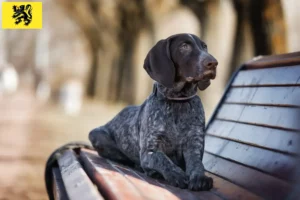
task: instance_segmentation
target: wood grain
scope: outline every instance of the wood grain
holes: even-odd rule
[[[299,155],[300,138],[300,134],[294,131],[289,131],[259,126],[227,121],[221,120],[214,120],[210,125],[207,130],[207,135],[212,135],[212,136],[224,138],[262,148],[268,149],[279,152],[296,155]]]
[[[183,190],[179,188],[168,185],[166,181],[162,180],[158,180],[147,177],[144,173],[138,172],[125,166],[118,164],[100,157],[92,151],[87,150],[83,150],[80,154],[87,166],[95,172],[91,175],[95,178],[95,183],[99,186],[100,191],[108,197],[108,199],[122,199],[129,196],[127,193],[130,191],[130,196],[133,191],[128,189],[128,184],[130,188],[134,187],[136,191],[137,191],[143,196],[138,199],[173,199],[202,200],[206,199],[217,200],[224,199],[218,195],[211,192],[206,191],[200,192],[194,192],[187,190]],[[110,176],[118,176],[118,179],[113,178]],[[105,173],[104,175],[104,170],[109,170]],[[115,187],[119,185],[122,185],[122,187]],[[100,176],[96,175],[100,173]]]
[[[55,200],[69,200],[69,199],[66,192],[62,177],[61,176],[59,169],[56,167],[52,169],[53,181],[54,186],[53,187],[53,191]]]
[[[238,142],[227,140],[210,136],[206,136],[205,151],[211,154],[217,155],[217,156],[234,161],[247,167],[255,169],[286,181],[287,182],[296,182],[294,175],[298,163],[296,157],[264,149],[246,144],[242,144]]]
[[[231,88],[226,96],[225,102],[228,103],[253,104],[260,105],[287,106],[289,106],[294,107],[292,106],[300,107],[300,86],[294,86],[290,87],[245,87]]]
[[[96,189],[93,185],[93,184],[83,169],[81,165],[75,156],[73,151],[69,150],[68,149],[58,160],[58,162],[60,170],[67,193],[70,199],[75,200],[83,200],[81,199],[90,200],[102,200],[103,198]]]
[[[244,188],[249,191],[254,193],[259,196],[266,199],[282,200],[288,195],[292,188],[291,185],[282,180],[256,170],[238,164],[229,160],[212,155],[208,153],[204,154],[203,162],[206,170]]]
[[[283,107],[263,106],[245,105],[223,104],[219,110],[217,115],[217,119],[222,119],[255,124],[256,124],[268,127],[275,127],[290,130],[300,130],[300,125],[298,119],[300,112],[300,108],[287,108]]]
[[[265,69],[245,70],[240,71],[234,80],[234,81],[231,86],[273,86],[286,85],[299,86],[300,84],[300,66],[298,63],[298,65],[287,67],[269,68]]]

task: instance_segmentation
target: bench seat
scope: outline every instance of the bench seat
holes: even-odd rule
[[[170,200],[181,199],[191,200],[196,199],[279,199],[300,199],[299,195],[300,171],[299,167],[300,137],[300,52],[290,53],[291,54],[276,55],[257,58],[246,63],[233,75],[227,86],[223,96],[206,127],[205,150],[203,161],[207,175],[214,179],[214,188],[209,191],[194,192],[170,186],[163,180],[158,180],[147,177],[141,172],[100,157],[89,145],[80,143],[66,145],[54,152],[50,157],[46,165],[45,178],[49,199],[67,199],[74,200],[89,199],[93,200],[106,199],[112,200],[131,199],[166,199]]]

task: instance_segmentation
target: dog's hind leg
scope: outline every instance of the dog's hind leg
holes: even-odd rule
[[[105,128],[105,126],[101,126],[92,130],[89,134],[89,139],[91,142],[93,146],[100,156],[107,158],[114,161],[119,162],[126,165],[133,166],[134,164],[131,160],[122,153],[117,146],[117,145],[112,136],[109,132],[110,131]]]

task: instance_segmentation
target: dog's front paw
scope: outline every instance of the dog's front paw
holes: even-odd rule
[[[173,186],[178,187],[183,189],[187,188],[188,184],[188,178],[184,172],[179,168],[177,169],[173,169],[169,171],[165,177],[165,178],[168,182],[170,184]]]
[[[213,179],[210,177],[208,177],[203,174],[195,173],[196,174],[192,174],[189,178],[189,181],[188,188],[191,190],[197,191],[202,190],[202,191],[206,190],[210,190],[213,186]]]

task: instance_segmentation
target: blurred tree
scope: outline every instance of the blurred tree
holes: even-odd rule
[[[135,93],[133,85],[137,83],[134,82],[134,73],[135,73],[133,61],[133,55],[137,40],[137,36],[140,34],[141,30],[146,29],[152,30],[152,23],[145,6],[145,2],[140,0],[123,0],[119,2],[118,11],[120,14],[119,18],[120,22],[120,30],[118,36],[118,40],[120,47],[120,55],[118,67],[117,84],[114,100],[118,100],[122,99],[129,103],[134,103],[134,95]]]
[[[277,54],[286,52],[287,48],[286,41],[286,30],[285,25],[282,5],[280,0],[271,0],[251,1],[243,1],[243,3],[250,3],[249,7],[250,9],[250,20],[252,28],[252,32],[254,40],[255,48],[255,55],[260,55]]]
[[[300,7],[300,1],[298,0],[281,0],[282,6],[283,6],[284,22],[286,25],[286,33],[287,31],[286,37],[287,35],[288,51],[290,52],[299,51],[300,49],[300,33],[299,35],[300,29],[300,25],[299,21],[300,17],[300,11],[299,13]]]
[[[98,63],[99,59],[98,56],[98,52],[100,47],[101,41],[100,34],[101,36],[101,30],[99,26],[97,9],[98,7],[98,1],[90,0],[86,1],[74,0],[66,0],[62,1],[58,1],[66,11],[74,20],[79,26],[84,34],[85,34],[90,46],[92,55],[92,63],[87,90],[88,95],[92,96],[95,95],[95,91],[97,75]]]
[[[287,38],[284,17],[288,16],[290,24],[289,30],[296,25],[296,19],[291,24],[294,15],[289,12],[291,5],[283,0],[264,0],[260,1],[242,0],[98,0],[58,0],[54,3],[49,0],[42,0],[49,3],[45,8],[56,14],[44,22],[51,24],[49,30],[51,37],[49,44],[50,53],[49,66],[56,68],[64,68],[64,73],[58,69],[53,71],[62,78],[76,75],[85,77],[88,69],[87,94],[98,99],[112,102],[121,101],[131,104],[140,103],[151,90],[152,81],[147,75],[142,67],[146,54],[155,42],[172,34],[183,32],[189,32],[199,35],[208,44],[209,50],[219,61],[218,74],[217,79],[208,90],[202,93],[204,103],[211,104],[207,110],[212,110],[217,102],[232,71],[243,62],[250,59],[256,55],[282,53],[287,51],[286,42]],[[13,31],[9,31],[4,35],[9,48],[6,49],[7,59],[12,61],[21,72],[26,71],[26,66],[34,65],[34,56],[39,60],[44,60],[41,52],[35,42],[42,42],[42,30],[36,38],[36,31],[28,31],[24,33]],[[27,40],[16,40],[21,35]],[[285,12],[283,12],[282,4],[285,5]],[[289,36],[289,45],[293,44]],[[60,59],[63,51],[64,59]],[[69,66],[73,66],[74,70],[70,70]],[[40,44],[45,50],[46,46]],[[64,29],[59,28],[64,25]],[[294,50],[296,45],[292,45]],[[75,72],[77,68],[82,68]],[[136,86],[142,84],[146,86]],[[75,50],[79,46],[79,50]]]
[[[237,26],[235,36],[235,44],[233,50],[234,51],[231,64],[231,73],[244,62],[250,59],[255,56],[259,55],[263,55],[276,54],[283,53],[287,51],[286,30],[284,21],[283,10],[280,0],[263,0],[259,1],[243,0],[233,0],[237,17]]]
[[[207,29],[208,17],[209,17],[208,12],[208,7],[210,3],[214,3],[215,2],[210,2],[203,0],[198,1],[192,0],[180,0],[181,4],[186,6],[192,10],[198,18],[201,23],[201,36],[205,38],[206,36],[207,31],[204,31]]]
[[[74,4],[74,0],[66,0],[62,1],[58,1],[79,25],[89,41],[92,54],[92,67],[90,73],[90,79],[87,89],[88,95],[104,100],[116,101],[121,100],[132,104],[134,100],[134,93],[132,85],[134,84],[134,73],[132,59],[133,50],[135,46],[137,34],[145,27],[150,27],[151,23],[150,19],[147,17],[147,13],[145,8],[144,1],[136,0],[111,0],[110,2],[103,0],[95,0],[77,1]],[[109,83],[109,87],[104,86]]]

